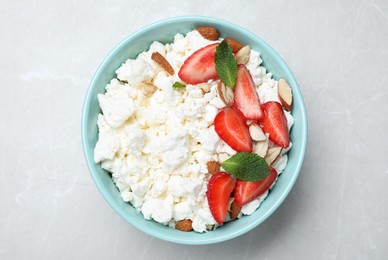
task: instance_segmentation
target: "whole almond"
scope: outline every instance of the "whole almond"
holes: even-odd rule
[[[232,105],[234,101],[234,94],[232,89],[226,86],[220,81],[217,86],[217,90],[218,94],[221,99],[225,104],[227,106]]]
[[[237,62],[237,64],[242,64],[246,65],[248,63],[250,56],[250,47],[251,46],[247,45],[242,48],[236,53],[235,58]]]
[[[241,49],[243,48],[243,45],[239,42],[232,38],[226,38],[224,39],[228,45],[232,48],[232,52],[235,53],[236,53]]]
[[[214,161],[210,161],[206,163],[209,173],[214,174],[219,172],[220,170],[220,166],[218,162]]]
[[[196,28],[196,29],[204,38],[213,41],[218,40],[219,36],[219,34],[218,30],[213,27],[209,26],[204,26]]]
[[[168,61],[158,52],[153,52],[151,59],[155,61],[158,64],[171,75],[174,75],[174,70]]]
[[[183,219],[185,220],[182,220],[176,223],[175,228],[181,231],[187,232],[192,230],[192,220],[188,219]]]
[[[292,92],[291,88],[288,83],[285,79],[281,78],[278,82],[278,93],[280,101],[287,111],[291,111],[292,107],[292,101],[293,95],[292,97]]]
[[[281,154],[282,148],[278,146],[274,146],[274,147],[269,148],[266,155],[264,159],[269,164],[267,165],[272,165],[276,160],[279,156]]]
[[[241,211],[241,206],[239,206],[234,202],[236,201],[233,201],[230,207],[230,220],[233,220],[237,218]]]

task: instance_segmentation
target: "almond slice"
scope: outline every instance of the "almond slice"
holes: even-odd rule
[[[158,88],[154,85],[151,83],[144,82],[139,85],[139,86],[141,90],[142,93],[146,96],[150,96],[156,92]]]
[[[230,207],[230,220],[235,220],[238,216],[240,214],[241,210],[242,207],[237,205],[235,202],[236,201],[233,201]]]
[[[278,146],[274,146],[274,147],[268,149],[267,154],[264,159],[269,164],[267,165],[272,165],[272,163],[276,161],[276,160],[279,156],[281,154],[282,148]]]
[[[206,224],[206,230],[210,231],[214,229],[215,227],[215,225],[210,224]]]
[[[220,170],[220,166],[218,162],[214,161],[210,161],[206,163],[209,173],[214,174],[219,172]]]
[[[225,104],[227,106],[232,105],[234,101],[234,94],[232,89],[226,86],[220,81],[217,86],[217,91],[220,98]]]
[[[217,157],[219,162],[222,163],[231,157],[226,153],[218,153]]]
[[[249,125],[249,132],[252,139],[256,141],[263,141],[267,139],[267,138],[262,129],[256,122],[251,122]]]
[[[185,220],[182,220],[176,223],[175,228],[182,231],[187,232],[192,230],[192,220],[188,219],[183,219]]]
[[[285,79],[281,78],[278,82],[278,93],[280,101],[287,111],[291,111],[292,107],[292,101],[293,97],[291,88],[288,83]]]
[[[251,46],[247,45],[242,48],[236,53],[235,58],[237,62],[237,64],[242,64],[246,65],[248,63],[250,56],[250,47]]]
[[[213,41],[218,40],[219,36],[219,34],[218,30],[213,27],[209,26],[202,26],[202,27],[195,28],[205,39]]]
[[[206,83],[201,83],[196,85],[202,90],[203,94],[210,92],[211,88],[210,84]]]
[[[174,70],[168,61],[158,52],[153,52],[151,59],[155,61],[158,64],[171,75],[174,75],[175,71]]]
[[[224,39],[227,44],[232,48],[232,52],[235,53],[236,53],[241,49],[243,48],[243,45],[239,42],[232,38],[226,38]]]
[[[267,154],[269,142],[268,139],[265,139],[265,140],[257,142],[253,150],[253,152],[260,156],[260,157],[265,158]]]

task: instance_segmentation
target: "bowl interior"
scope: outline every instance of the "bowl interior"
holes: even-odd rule
[[[84,152],[90,172],[98,188],[106,200],[118,214],[131,224],[143,231],[158,238],[173,242],[185,244],[209,244],[224,241],[240,235],[254,228],[266,219],[280,205],[291,189],[299,173],[306,147],[307,135],[307,122],[305,109],[302,97],[296,81],[290,70],[281,58],[271,47],[258,37],[239,27],[223,21],[205,17],[179,17],[158,22],[136,32],[120,43],[106,58],[96,72],[89,87],[84,104],[82,119],[82,135]],[[213,26],[219,30],[222,37],[231,37],[237,39],[244,44],[249,44],[251,48],[259,52],[267,71],[272,73],[277,80],[280,76],[286,79],[292,87],[294,100],[292,113],[296,122],[291,131],[291,139],[293,146],[289,153],[289,159],[287,167],[281,175],[275,187],[257,211],[250,216],[245,216],[237,221],[233,221],[214,231],[200,234],[195,232],[182,232],[152,221],[145,220],[139,212],[129,204],[124,202],[121,198],[118,190],[112,181],[109,174],[94,162],[93,151],[98,138],[97,117],[100,112],[97,96],[98,93],[104,93],[105,86],[115,75],[115,71],[127,58],[134,58],[141,52],[147,50],[152,42],[156,40],[165,43],[172,42],[176,33],[186,33],[195,28],[204,25]]]

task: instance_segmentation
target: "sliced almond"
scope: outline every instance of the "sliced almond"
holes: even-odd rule
[[[234,94],[232,89],[226,86],[221,81],[218,83],[217,90],[218,94],[220,98],[225,104],[227,106],[232,105],[234,101]]]
[[[206,224],[206,230],[210,231],[214,229],[215,227],[215,225],[210,224]]]
[[[209,173],[214,174],[219,172],[220,170],[220,166],[218,162],[214,161],[210,161],[206,163]]]
[[[158,64],[171,75],[174,75],[174,70],[168,61],[158,52],[153,52],[152,57],[151,55],[152,60],[153,60]]]
[[[195,28],[204,38],[213,41],[218,40],[219,36],[219,33],[217,29],[213,27],[209,26],[202,26],[202,27]]]
[[[148,83],[144,82],[140,84],[139,87],[140,88],[142,93],[146,96],[150,96],[156,92],[158,88],[154,85],[152,83]]]
[[[218,160],[221,164],[222,163],[231,157],[226,153],[218,153],[217,158],[218,156]]]
[[[197,85],[202,91],[203,93],[207,93],[210,92],[211,88],[210,84],[205,83],[201,83]]]
[[[241,211],[241,206],[239,206],[234,202],[236,201],[233,201],[230,207],[230,220],[233,220],[237,218]]]
[[[265,140],[257,142],[253,150],[253,152],[260,156],[260,157],[265,158],[267,154],[269,141],[267,140],[269,139],[265,139]]]
[[[192,230],[192,220],[188,219],[183,219],[185,220],[182,220],[176,223],[175,228],[182,231],[187,232]]]
[[[250,47],[251,46],[247,45],[242,48],[236,53],[235,58],[237,62],[237,64],[244,64],[244,65],[248,63],[250,56]]]
[[[292,101],[293,97],[291,88],[288,83],[285,79],[281,78],[278,82],[278,93],[280,101],[287,111],[291,111],[292,107]]]
[[[249,132],[252,139],[256,141],[262,141],[267,139],[267,138],[262,129],[256,122],[253,122],[249,124]]]
[[[243,48],[243,45],[239,42],[236,40],[232,38],[226,38],[224,39],[227,44],[232,48],[232,52],[235,53],[236,53],[241,49]]]
[[[269,148],[266,155],[264,159],[269,164],[267,165],[272,165],[272,163],[276,161],[276,160],[279,156],[281,154],[282,148],[278,146],[274,146],[274,147]]]

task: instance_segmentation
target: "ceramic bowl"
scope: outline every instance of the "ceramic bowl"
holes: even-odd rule
[[[307,138],[307,118],[303,99],[297,83],[291,71],[279,55],[266,43],[259,37],[240,27],[225,21],[207,17],[176,17],[157,22],[141,29],[126,38],[112,50],[98,68],[90,84],[85,98],[82,115],[82,138],[84,153],[90,173],[97,187],[110,206],[129,223],[144,232],[157,238],[172,242],[184,244],[208,244],[222,242],[239,236],[251,230],[259,225],[265,220],[281,205],[293,186],[298,176],[303,160],[306,148]],[[188,232],[183,232],[144,218],[132,205],[123,201],[109,174],[98,164],[94,163],[93,152],[98,136],[97,119],[100,109],[97,99],[97,93],[104,93],[106,84],[115,76],[115,71],[127,58],[134,58],[141,52],[147,50],[152,42],[156,40],[165,43],[172,42],[176,33],[184,34],[197,27],[206,25],[212,26],[218,29],[222,37],[231,37],[238,40],[244,44],[249,44],[253,50],[260,52],[263,64],[275,79],[284,78],[289,82],[293,92],[293,107],[292,112],[295,122],[290,135],[293,146],[289,153],[288,163],[274,188],[256,212],[249,216],[245,216],[237,220],[226,224],[216,230],[204,233]]]

